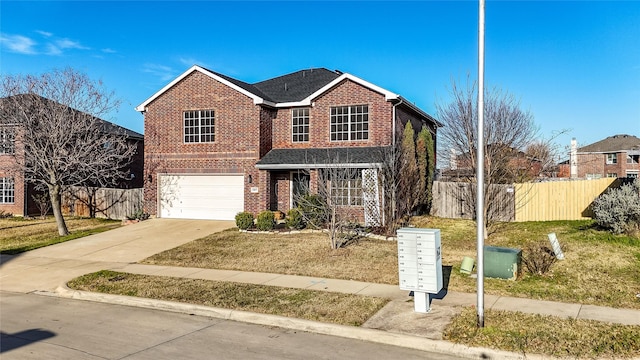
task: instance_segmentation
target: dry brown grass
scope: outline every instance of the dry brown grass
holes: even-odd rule
[[[341,249],[331,251],[326,235],[317,233],[309,233],[286,235],[243,233],[233,229],[209,236],[161,253],[144,260],[144,263],[178,266],[250,271],[322,277],[391,284],[398,284],[397,249],[395,243],[390,241],[365,239]]]
[[[557,262],[545,276],[526,274],[517,282],[492,279],[485,279],[485,293],[490,294],[626,308],[640,309],[640,302],[635,295],[640,292],[640,240],[622,236],[616,236],[591,228],[589,221],[550,222],[501,224],[498,230],[491,233],[486,245],[524,248],[530,242],[546,241],[548,232],[556,232],[559,240],[566,248],[564,261]],[[151,264],[264,272],[344,279],[397,285],[397,246],[394,242],[365,239],[344,249],[330,250],[326,236],[322,234],[279,235],[246,233],[230,230],[207,237],[154,256],[143,262]],[[450,275],[444,281],[450,291],[475,292],[476,280],[460,273],[460,265],[464,256],[476,257],[475,223],[468,220],[457,220],[428,217],[418,217],[413,220],[416,226],[441,229],[443,262]]]
[[[111,220],[69,217],[65,219],[67,226],[71,233],[70,235],[62,237],[58,235],[56,223],[54,218],[50,217],[44,219],[34,219],[10,218],[0,219],[0,252],[5,253],[13,254],[38,248],[65,241],[116,228],[120,226],[120,222]]]
[[[74,279],[68,284],[72,289],[180,302],[230,309],[277,315],[345,325],[359,326],[384,306],[389,300],[379,298],[318,291],[239,283],[130,274],[110,271],[101,271]]]
[[[514,312],[494,311],[490,310],[485,312],[485,328],[476,328],[476,312],[474,308],[466,308],[445,330],[444,339],[470,346],[479,346],[495,348],[520,353],[524,355],[540,354],[577,359],[630,358],[640,353],[640,326],[619,325],[587,320],[564,319],[559,317],[536,315]]]

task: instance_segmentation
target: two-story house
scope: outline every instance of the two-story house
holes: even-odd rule
[[[571,177],[584,178],[619,177],[626,177],[637,178],[640,171],[640,138],[630,135],[621,134],[611,136],[599,141],[576,149],[573,153],[569,163],[574,163],[573,169],[569,172]]]
[[[145,211],[160,217],[211,219],[231,219],[242,210],[256,214],[265,209],[286,211],[292,207],[297,192],[314,186],[318,179],[318,171],[330,167],[358,169],[356,176],[331,186],[342,195],[341,203],[356,210],[361,221],[366,217],[365,199],[372,193],[368,189],[379,186],[371,175],[382,160],[378,155],[398,140],[406,123],[410,120],[416,132],[427,126],[434,138],[439,124],[435,119],[399,95],[350,74],[319,68],[305,70],[250,84],[198,66],[193,66],[141,104],[136,109],[145,115]],[[373,206],[381,206],[379,191],[373,202]]]
[[[34,186],[25,179],[25,175],[18,159],[24,157],[25,146],[22,142],[25,132],[20,125],[12,122],[6,118],[1,118],[0,123],[0,213],[11,214],[15,216],[27,216],[41,213],[32,196],[39,193]],[[129,179],[122,182],[116,186],[122,188],[141,188],[143,184],[143,164],[144,139],[143,135],[102,119],[97,119],[103,131],[111,133],[124,134],[130,143],[135,144],[137,151],[126,168],[130,175]],[[0,103],[0,109],[4,110],[9,98],[1,98]],[[47,99],[41,98],[57,106],[64,106]],[[79,111],[68,107],[69,111],[79,112]],[[19,97],[25,95],[15,95]]]

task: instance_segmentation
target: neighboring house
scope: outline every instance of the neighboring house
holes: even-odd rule
[[[0,212],[9,213],[17,216],[40,215],[40,211],[33,199],[32,195],[38,193],[32,184],[26,182],[24,174],[20,170],[16,158],[24,154],[24,147],[19,140],[24,134],[17,125],[0,121]],[[102,124],[105,131],[123,133],[127,136],[130,141],[136,144],[137,148],[136,154],[127,168],[131,175],[130,179],[121,182],[119,188],[141,188],[143,184],[144,144],[143,135],[101,119],[98,119]]]
[[[541,160],[522,151],[518,150],[502,145],[488,144],[484,154],[493,154],[492,158],[500,161],[491,165],[485,160],[485,171],[487,171],[490,165],[495,166],[490,170],[493,177],[492,182],[503,183],[514,183],[527,181],[548,176],[543,171],[543,165]],[[468,181],[476,176],[475,170],[477,166],[474,160],[468,152],[463,154],[456,154],[452,151],[449,161],[450,165],[448,169],[443,169],[440,174],[439,181],[464,182]]]
[[[358,220],[374,224],[378,221],[370,217],[379,214],[381,198],[375,170],[381,161],[381,153],[401,137],[405,124],[410,120],[416,132],[426,126],[434,138],[439,124],[435,119],[402,97],[350,74],[319,68],[304,70],[252,84],[246,83],[198,66],[193,66],[136,108],[145,116],[145,195],[146,211],[159,217],[214,219],[233,219],[237,213],[244,210],[256,214],[265,209],[286,211],[293,206],[295,195],[317,184],[318,171],[331,166],[361,170],[354,178],[331,184],[333,190],[342,193],[341,204],[354,210]]]
[[[563,173],[568,175],[573,178],[583,178],[624,177],[637,178],[640,171],[640,138],[631,135],[619,134],[604,139],[586,146],[575,149],[575,141],[572,142],[574,149],[573,154],[568,162],[563,163],[565,170]],[[570,168],[572,163],[574,163],[573,169]],[[569,170],[565,171],[568,166]]]

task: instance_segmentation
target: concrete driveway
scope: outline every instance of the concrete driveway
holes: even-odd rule
[[[15,255],[1,255],[0,274],[0,289],[14,292],[53,291],[60,285],[75,277],[100,270],[119,270],[131,264],[163,251],[222,230],[235,226],[233,221],[163,219],[152,219],[135,224],[126,226],[109,231]]]

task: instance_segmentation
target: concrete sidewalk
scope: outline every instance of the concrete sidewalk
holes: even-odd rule
[[[209,280],[238,282],[356,294],[391,299],[390,303],[367,322],[363,327],[382,331],[389,334],[409,336],[413,338],[440,340],[444,329],[454,315],[460,312],[462,307],[476,305],[476,295],[445,290],[432,299],[431,312],[426,314],[413,312],[413,303],[407,291],[400,290],[397,285],[375,284],[355,281],[277,274],[136,264],[136,262],[157,253],[235,225],[231,222],[157,219],[147,221],[106,232],[12,256],[1,255],[0,289],[9,292],[37,293],[118,303],[177,311],[193,311],[193,306],[189,305],[100,294],[90,294],[68,290],[65,283],[75,277],[100,270],[111,270],[133,273]],[[640,310],[619,309],[589,305],[572,304],[499,296],[485,295],[485,309],[516,311],[578,319],[587,319],[615,323],[640,326]],[[278,317],[255,314],[249,314],[244,317],[253,319],[257,322],[280,326],[293,323],[293,319],[273,320]],[[222,309],[201,310],[210,315],[215,313],[225,314],[230,311]],[[307,329],[315,328],[306,322],[302,325]],[[331,324],[323,324],[322,329],[331,328]],[[340,327],[341,334],[346,330]]]

